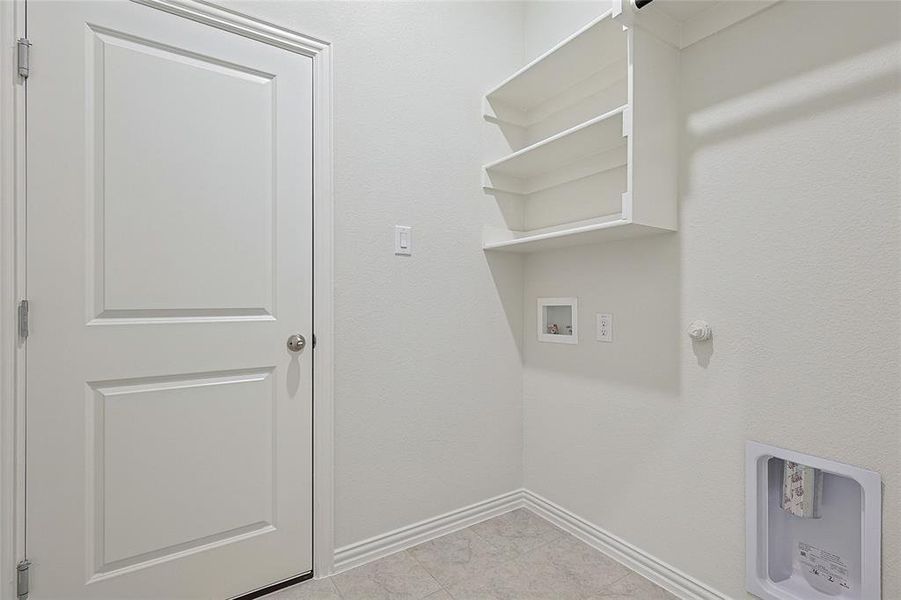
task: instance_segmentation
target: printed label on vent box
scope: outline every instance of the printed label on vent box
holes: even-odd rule
[[[843,559],[837,555],[800,541],[798,547],[800,561],[807,572],[811,574],[850,590],[849,574],[847,565]]]

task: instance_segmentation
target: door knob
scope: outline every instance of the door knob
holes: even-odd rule
[[[287,348],[292,352],[298,352],[302,351],[305,347],[306,341],[303,335],[299,334],[293,334],[288,338],[287,343]]]

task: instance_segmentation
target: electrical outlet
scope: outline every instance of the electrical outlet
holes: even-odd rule
[[[613,314],[604,314],[598,313],[596,316],[596,340],[602,342],[613,342]]]

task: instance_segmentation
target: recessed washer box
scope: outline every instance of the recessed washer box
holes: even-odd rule
[[[747,591],[765,600],[881,600],[881,476],[875,472],[833,461],[755,442],[747,442],[746,452],[747,570]],[[786,461],[819,469],[822,485],[816,518],[800,518],[782,509],[784,469]]]
[[[572,344],[578,344],[578,302],[576,298],[537,298],[537,323],[538,327],[537,334],[538,341]]]

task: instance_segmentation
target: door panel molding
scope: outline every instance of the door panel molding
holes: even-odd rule
[[[275,467],[276,396],[273,379],[275,366],[261,368],[87,382],[85,410],[88,427],[86,454],[90,516],[88,522],[93,534],[88,540],[92,567],[87,574],[89,583],[276,530],[277,510],[274,475]],[[156,494],[160,488],[178,490],[178,495],[192,494],[190,503],[217,507],[218,515],[205,523],[181,523],[174,532],[162,508],[155,514],[144,514],[144,520],[157,519],[149,541],[146,532],[130,524],[129,503],[138,497]],[[144,447],[151,447],[147,439],[165,431],[172,441],[166,446],[172,469],[150,482],[128,480],[130,468],[117,457],[128,456],[129,460]],[[172,446],[180,436],[173,434],[173,429],[193,431],[209,444],[220,449],[209,464],[196,463],[173,479],[173,471],[179,471],[177,456],[186,456],[191,449]],[[215,473],[227,438],[233,440],[239,436],[246,443],[235,451],[257,458],[243,473]],[[224,507],[231,499],[226,490],[236,480],[260,495],[254,507]],[[159,405],[178,402],[182,416],[178,423],[167,422]],[[222,422],[211,423],[206,416],[214,411],[230,413],[231,430],[221,430]],[[165,505],[170,498],[161,497],[152,502],[156,506]],[[265,448],[259,443],[266,438],[269,443]]]
[[[316,338],[313,356],[313,543],[313,564],[316,577],[327,577],[334,569],[333,502],[333,245],[332,59],[330,42],[199,1],[189,0],[132,0],[138,3],[312,58],[313,67],[313,330]],[[25,36],[25,0],[0,2],[0,46],[4,55],[0,63],[0,158],[0,600],[15,597],[15,564],[25,557],[24,520],[24,462],[25,342],[19,339],[15,313],[17,302],[28,295],[25,283],[25,82],[17,76],[14,56],[17,38]],[[188,315],[192,318],[222,319],[222,315]],[[152,320],[162,315],[129,315]],[[262,315],[240,315],[254,320]]]
[[[275,76],[251,65],[233,63],[91,23],[85,29],[85,46],[88,53],[86,119],[88,123],[86,179],[93,204],[88,252],[89,321],[99,325],[107,321],[123,324],[204,320],[274,320],[277,294],[275,226],[277,195],[274,138],[278,129],[275,107]],[[151,252],[154,219],[133,222],[128,215],[152,204],[165,211],[155,226],[168,228],[170,235],[189,234],[189,228],[171,228],[171,220],[210,221],[221,208],[224,198],[189,211],[178,201],[179,191],[215,173],[223,193],[238,196],[265,189],[270,200],[267,211],[248,203],[241,221],[254,224],[264,233],[253,247],[229,245],[224,239],[204,244],[207,250],[196,257],[178,250],[191,242],[185,238]],[[185,122],[173,122],[169,112],[166,124],[143,135],[140,129],[106,127],[109,115],[128,121],[155,120],[168,103],[132,92],[132,78],[143,79],[147,71],[165,71],[170,81],[177,82],[169,94],[171,103],[185,103]],[[195,136],[217,136],[220,148],[229,147],[230,167],[162,158],[162,147],[186,143]],[[228,109],[198,115],[197,105],[205,103],[194,80],[221,88],[223,100],[237,94]],[[136,182],[134,172],[121,163],[121,149],[137,142],[141,154],[130,153],[127,162],[143,162],[149,171]],[[226,112],[243,110],[260,115],[253,127],[238,127],[235,121],[223,118]],[[204,270],[212,254],[232,267],[214,278]],[[154,175],[162,170],[172,175],[170,185]],[[153,270],[153,264],[170,264],[165,275]],[[146,249],[138,255],[127,251],[136,245]],[[221,231],[222,239],[238,234],[234,231]],[[197,100],[191,103],[194,88]]]

